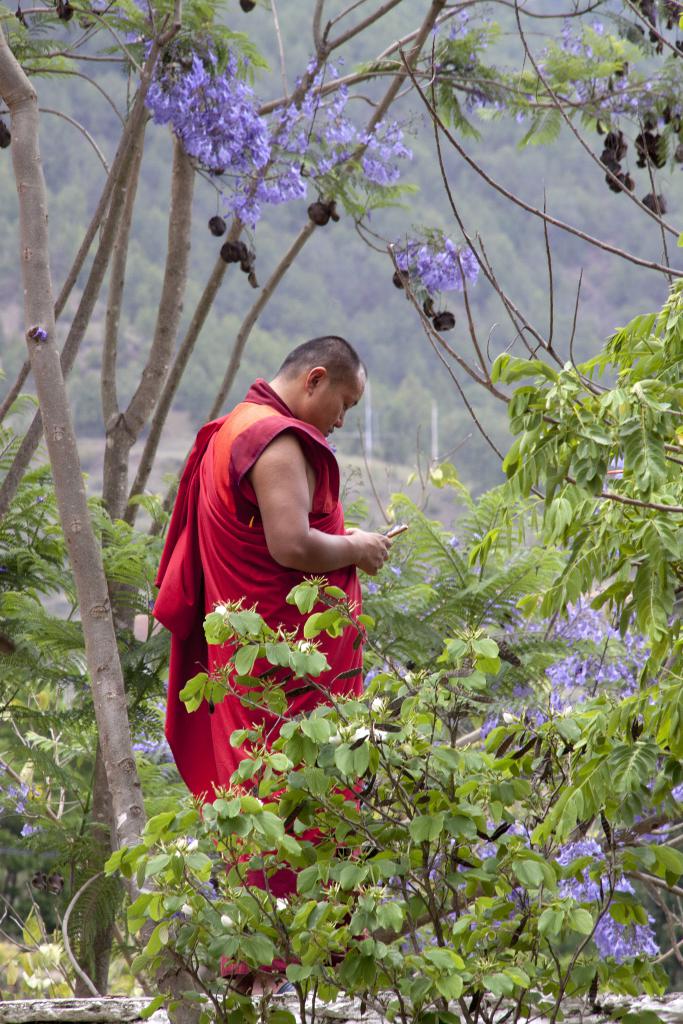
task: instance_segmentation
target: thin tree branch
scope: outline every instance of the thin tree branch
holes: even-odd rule
[[[316,0],[312,22],[312,31],[314,44],[316,52],[319,58],[323,55],[325,51],[321,28],[324,4],[326,0]],[[281,101],[286,103],[286,100]]]
[[[30,372],[30,363],[27,359],[20,369],[16,379],[10,390],[0,405],[0,423],[3,422],[11,407],[17,398]]]
[[[602,250],[610,253],[642,267],[662,273],[667,276],[671,274],[676,277],[683,277],[683,271],[679,271],[653,261],[646,260],[589,234],[566,222],[552,216],[524,201],[493,178],[467,153],[444,123],[423,92],[416,84],[418,93],[422,99],[434,122],[465,162],[492,188],[514,204],[540,219],[565,231]]]
[[[539,79],[552,99],[556,108],[573,134],[590,157],[610,179],[618,184],[621,184],[615,174],[601,162],[592,149],[585,141],[565,111],[560,99],[548,82],[535,59],[530,49],[521,23],[518,0],[514,0],[518,31],[526,54]],[[661,228],[667,230],[677,238],[680,232],[647,207],[632,193],[627,189],[622,189],[626,196],[650,217],[660,224]]]
[[[65,113],[58,110],[46,107],[39,107],[40,113],[47,113],[61,118],[73,126],[84,136],[95,152],[107,175],[110,173],[110,167],[104,155],[95,140],[85,127],[76,120]]]
[[[103,872],[99,872],[92,876],[80,887],[71,900],[66,910],[62,924],[62,934],[65,951],[76,974],[89,990],[93,996],[98,996],[102,994],[98,990],[90,978],[78,962],[72,951],[68,934],[68,923],[72,912],[80,897],[93,882],[103,876]]]
[[[127,126],[130,130],[123,135],[119,147],[112,171],[108,180],[112,182],[108,212],[101,232],[99,245],[84,289],[61,354],[61,372],[64,377],[68,376],[93,312],[107,269],[118,226],[118,219],[125,200],[126,191],[125,183],[129,175],[132,161],[132,140],[142,129],[147,115],[144,100],[149,87],[160,43],[154,42],[146,63]],[[0,519],[5,514],[15,494],[20,481],[39,443],[43,428],[40,409],[34,418],[0,487]],[[117,188],[113,187],[114,167],[117,168]],[[121,146],[125,139],[127,143],[126,147]]]
[[[44,74],[67,75],[79,77],[86,81],[98,91],[110,106],[122,126],[125,127],[125,121],[112,99],[97,81],[84,73],[73,69],[59,69],[42,66],[31,65],[26,69],[29,77],[33,74]]]
[[[149,431],[137,469],[136,476],[130,491],[130,497],[144,493],[156,454],[161,434],[182,376],[223,279],[228,265],[219,257],[206,284],[184,337],[177,351],[172,365],[164,384],[150,423]],[[133,525],[137,514],[137,505],[129,504],[124,515],[125,520]]]
[[[252,330],[265,307],[294,261],[316,229],[316,225],[312,221],[308,220],[280,261],[261,291],[256,301],[248,312],[239,329],[232,351],[229,364],[220,387],[215,397],[207,418],[208,422],[219,416],[237,375],[243,353]]]
[[[130,450],[150,416],[159,397],[168,369],[182,311],[186,284],[190,245],[194,168],[179,139],[174,139],[174,152],[166,263],[154,335],[140,382],[125,411],[106,427],[108,442],[105,452],[105,485],[107,506],[117,519],[126,513],[128,491],[128,462]]]
[[[281,75],[285,100],[288,100],[289,91],[287,79],[285,54],[283,41],[278,14],[276,0],[270,0],[271,9],[277,41],[280,63]]]
[[[388,0],[381,7],[351,28],[329,42],[329,49],[333,50],[341,46],[362,32],[383,17],[402,2],[402,0]],[[325,39],[332,26],[333,22],[328,22],[325,32]],[[347,10],[344,14],[349,13]]]
[[[118,335],[131,226],[143,154],[145,122],[132,145],[132,159],[123,207],[112,250],[108,297],[105,318],[100,390],[101,394],[103,421],[106,429],[110,421],[118,412],[118,405],[116,379],[116,364]]]
[[[547,342],[547,350],[552,352],[552,344],[554,332],[554,288],[552,258],[552,254],[549,241],[548,226],[547,222],[544,218],[543,224],[547,266],[548,270],[549,317],[549,328]],[[544,202],[543,209],[544,215],[547,211],[546,200],[546,196],[544,191]]]
[[[396,97],[402,84],[412,71],[417,61],[422,49],[437,21],[439,15],[445,5],[446,0],[432,0],[430,6],[422,24],[416,33],[414,44],[410,51],[406,54],[401,49],[401,58],[404,69],[398,72],[378,105],[366,127],[366,132],[370,134],[383,118],[386,112]]]

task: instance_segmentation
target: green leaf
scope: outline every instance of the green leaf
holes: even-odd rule
[[[465,962],[454,950],[440,947],[428,949],[423,954],[426,959],[440,969],[446,971],[461,970],[465,970]]]
[[[518,858],[513,861],[512,868],[515,874],[521,883],[527,887],[536,888],[544,885],[550,888],[554,888],[556,881],[555,873],[550,865],[541,860],[537,860],[529,858]]]
[[[332,727],[326,718],[309,718],[304,720],[301,725],[302,732],[312,740],[317,743],[326,743],[329,739],[332,731]]]
[[[150,1003],[139,1012],[139,1017],[144,1020],[148,1019],[150,1017],[159,1009],[164,1005],[166,999],[166,995],[157,995],[152,999]]]
[[[235,669],[238,675],[243,676],[249,675],[259,654],[259,645],[253,644],[241,648],[235,653],[234,660]]]
[[[584,935],[589,935],[593,930],[594,924],[592,916],[588,910],[581,908],[574,908],[570,913],[568,919],[568,925],[572,930]]]
[[[146,879],[162,871],[167,867],[171,860],[171,855],[164,853],[152,857],[146,862],[144,877]]]
[[[425,841],[430,842],[438,838],[443,830],[445,814],[443,812],[432,815],[423,815],[415,818],[410,822],[409,831],[412,839],[417,842],[421,842]]]
[[[551,907],[547,907],[540,916],[538,925],[539,931],[542,935],[555,936],[559,935],[563,926],[564,920],[564,911]]]

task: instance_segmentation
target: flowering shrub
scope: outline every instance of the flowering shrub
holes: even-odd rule
[[[267,749],[257,730],[233,736],[234,743],[251,747],[232,784],[202,809],[172,810],[149,824],[143,846],[114,854],[107,869],[154,879],[155,891],[144,893],[128,912],[131,929],[152,918],[155,930],[138,962],[139,970],[157,969],[170,947],[194,975],[207,1020],[257,1012],[217,970],[222,957],[254,970],[279,963],[301,995],[325,1002],[344,990],[402,1022],[449,1021],[464,1004],[474,1022],[483,1022],[502,999],[514,1002],[525,1014],[557,1012],[566,994],[658,992],[666,985],[663,969],[652,964],[659,946],[638,879],[643,875],[669,885],[683,872],[683,858],[659,828],[639,829],[638,821],[674,813],[676,771],[666,752],[673,734],[661,725],[654,743],[652,691],[637,691],[623,700],[612,689],[612,668],[631,650],[634,670],[644,655],[641,640],[621,642],[594,613],[577,614],[569,628],[558,622],[555,638],[544,626],[505,621],[534,586],[541,589],[558,568],[557,555],[547,549],[492,545],[483,571],[472,564],[473,543],[500,514],[503,496],[489,495],[466,513],[458,527],[459,541],[398,496],[394,511],[410,524],[368,597],[367,679],[363,698],[322,705],[309,716],[288,720],[285,703],[268,687],[267,704],[284,715],[279,739]],[[289,595],[311,614],[304,638],[278,636],[298,666],[314,654],[316,634],[351,624],[350,609],[312,580]],[[274,638],[256,612],[221,605],[206,620],[209,642],[236,641],[235,663],[242,674]],[[547,700],[553,665],[567,661],[567,628],[582,657],[575,702]],[[230,680],[199,675],[185,690],[188,707],[219,696]],[[296,870],[296,891],[282,897],[266,881],[287,866]],[[479,726],[499,706],[498,724],[483,737]],[[244,886],[249,872],[258,872],[266,887]],[[524,703],[510,702],[510,693],[524,682]]]

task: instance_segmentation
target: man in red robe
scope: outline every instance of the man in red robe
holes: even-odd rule
[[[172,632],[166,734],[181,775],[192,792],[212,800],[215,786],[226,786],[245,752],[230,746],[232,731],[261,725],[269,745],[278,735],[279,720],[265,709],[246,708],[232,692],[211,712],[206,702],[189,714],[178,696],[188,679],[201,671],[214,671],[226,663],[232,650],[229,645],[207,649],[203,631],[204,616],[218,605],[244,598],[246,608],[254,605],[269,625],[293,630],[304,622],[296,607],[285,602],[286,594],[307,575],[325,575],[330,583],[343,589],[358,612],[362,603],[356,568],[374,575],[388,556],[391,541],[383,535],[345,527],[339,496],[339,469],[327,437],[344,423],[346,412],[362,398],[367,371],[353,348],[342,338],[332,336],[313,339],[291,352],[270,384],[259,378],[231,413],[201,428],[182,476],[157,579],[160,588],[153,615]],[[288,717],[310,711],[330,695],[362,692],[362,649],[352,647],[357,633],[350,627],[338,638],[322,638],[321,645],[331,668],[317,680],[319,687],[302,691],[301,680],[286,681],[283,688],[294,691],[288,703]]]

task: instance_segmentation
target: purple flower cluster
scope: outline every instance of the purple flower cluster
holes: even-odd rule
[[[412,159],[412,151],[406,147],[403,141],[404,137],[403,131],[397,122],[383,122],[379,123],[373,133],[363,138],[366,143],[366,149],[362,159],[363,170],[368,180],[375,184],[382,186],[388,186],[396,184],[400,177],[401,171],[397,161],[401,159]]]
[[[158,764],[173,763],[173,755],[164,736],[156,737],[142,736],[133,743],[133,750],[143,755],[149,760]]]
[[[647,957],[657,956],[660,951],[651,925],[620,924],[607,911],[598,921],[592,938],[600,955],[604,959],[611,957],[618,963],[640,956]],[[577,877],[562,880],[558,887],[560,897],[570,897],[580,903],[601,903],[609,888],[606,875],[599,881],[590,877],[588,866]],[[566,866],[581,858],[590,857],[594,863],[604,861],[604,855],[601,846],[593,839],[585,839],[565,845],[556,858],[559,864]],[[633,894],[634,890],[628,879],[621,875],[615,879],[614,891]]]
[[[30,794],[29,786],[25,783],[21,783],[17,786],[11,784],[6,787],[2,796],[3,802],[12,813],[21,814],[25,813],[26,802]]]
[[[330,101],[321,98],[320,90],[323,84],[323,70],[314,77],[309,89],[298,106],[293,104],[279,112],[273,142],[283,153],[305,155],[309,177],[314,178],[327,174],[350,157],[354,150],[365,147],[361,162],[365,176],[373,184],[387,186],[395,184],[400,176],[399,160],[412,158],[412,151],[404,144],[404,132],[399,122],[381,121],[370,134],[360,130],[346,115],[349,92],[347,86],[341,84]],[[338,73],[331,64],[326,71],[334,78]]]
[[[600,612],[580,604],[573,609],[570,619],[556,627],[553,637],[565,641],[568,646],[578,643],[594,645],[594,652],[578,651],[550,666],[545,673],[551,685],[550,706],[557,713],[573,705],[591,698],[600,690],[616,688],[623,697],[637,692],[639,675],[647,660],[649,650],[643,637],[629,633],[621,637],[618,630],[609,624]],[[618,657],[613,656],[618,650]]]
[[[465,280],[472,284],[476,283],[479,271],[479,264],[472,250],[467,247],[458,248],[449,238],[434,236],[423,244],[416,241],[410,241],[404,246],[395,248],[396,263],[400,271],[407,273],[419,283],[431,295],[437,292],[453,290],[463,291]]]
[[[224,72],[218,72],[216,57],[208,48],[203,58],[196,53],[186,62],[181,56],[159,64],[157,75],[148,92],[146,102],[156,124],[170,124],[175,134],[182,142],[187,153],[212,173],[249,173],[266,165],[270,157],[270,139],[267,124],[258,112],[253,92],[237,75],[237,59],[230,53]]]
[[[398,161],[413,156],[403,141],[403,131],[397,122],[381,122],[372,133],[363,133],[344,115],[349,96],[347,87],[341,85],[329,102],[320,96],[326,72],[333,78],[339,73],[332,66],[317,72],[301,101],[276,111],[269,124],[259,113],[254,92],[238,77],[236,56],[230,53],[225,70],[219,72],[213,51],[208,44],[205,52],[185,56],[180,52],[161,62],[146,101],[156,123],[169,124],[189,155],[212,174],[229,176],[229,194],[225,197],[226,207],[252,228],[260,218],[262,204],[278,204],[305,198],[308,181],[329,173],[363,146],[362,167],[368,183],[383,186],[394,185],[400,176]]]

